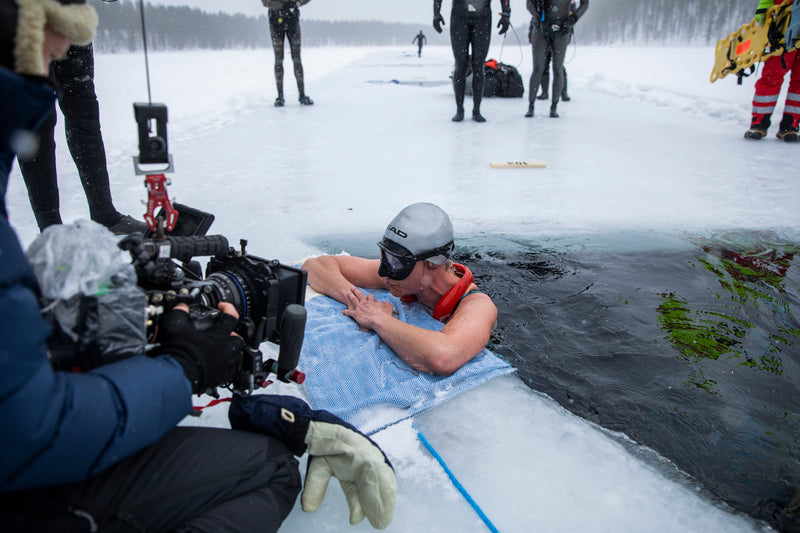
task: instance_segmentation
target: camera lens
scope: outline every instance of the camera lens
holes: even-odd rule
[[[216,308],[220,302],[226,302],[234,305],[241,318],[248,317],[251,310],[252,304],[249,285],[245,277],[235,272],[225,271],[218,271],[209,275],[206,280],[209,284],[207,286],[207,290],[202,297],[205,305]]]

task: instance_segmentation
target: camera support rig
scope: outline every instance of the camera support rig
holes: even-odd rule
[[[163,235],[163,230],[172,231],[176,224],[179,213],[172,205],[167,193],[166,186],[169,182],[164,173],[175,171],[172,156],[168,151],[167,130],[168,113],[166,105],[158,103],[133,103],[134,115],[138,125],[139,155],[134,157],[134,170],[137,175],[145,175],[145,185],[148,191],[147,211],[144,215],[144,219],[153,233]],[[164,213],[163,228],[158,227],[163,223],[157,219],[155,212],[158,207],[163,207]],[[143,168],[142,165],[163,165],[157,172]]]
[[[179,215],[169,198],[166,187],[169,182],[164,173],[174,171],[173,158],[168,152],[167,131],[167,108],[165,104],[133,103],[134,115],[138,126],[139,154],[133,158],[135,173],[144,176],[148,194],[147,211],[143,216],[153,234],[151,240],[129,235],[119,246],[132,252],[140,285],[148,288],[150,303],[159,302],[156,306],[150,305],[156,315],[163,313],[163,303],[186,301],[197,327],[202,328],[205,320],[220,312],[214,307],[220,301],[232,302],[241,316],[237,331],[245,341],[243,364],[231,387],[235,393],[252,394],[255,388],[267,387],[269,374],[275,374],[281,382],[303,383],[306,374],[296,369],[302,345],[306,320],[306,311],[302,304],[305,293],[306,273],[300,269],[282,265],[276,260],[269,261],[246,254],[246,240],[241,240],[241,250],[236,253],[223,236],[205,236],[213,215],[184,206],[193,233],[167,237],[165,233],[175,230]],[[185,272],[199,274],[190,262],[194,255],[212,255],[204,280],[198,275],[195,281],[186,281],[173,259],[183,262]],[[279,343],[278,360],[263,361],[259,345],[266,340]]]

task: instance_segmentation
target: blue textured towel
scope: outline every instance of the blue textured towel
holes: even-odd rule
[[[306,373],[307,379],[304,385],[309,401],[314,408],[328,410],[369,434],[424,411],[498,376],[514,372],[514,368],[486,349],[452,375],[446,377],[420,373],[406,364],[373,332],[363,332],[354,320],[342,314],[345,305],[325,296],[317,296],[306,302],[308,316],[299,368]],[[431,317],[428,310],[420,304],[405,304],[385,290],[363,290],[379,300],[391,302],[401,321],[430,330],[440,330],[444,325]]]

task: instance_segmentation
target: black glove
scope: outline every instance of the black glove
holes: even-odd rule
[[[505,34],[508,30],[510,23],[510,13],[503,12],[497,25],[498,28],[500,28],[499,34],[501,35]]]
[[[230,336],[238,321],[237,317],[224,313],[220,313],[209,328],[201,331],[197,330],[188,313],[174,308],[164,316],[159,325],[159,332],[157,338],[158,346],[152,353],[156,355],[166,354],[171,356],[182,366],[195,394],[199,394],[207,389],[230,383],[241,366],[244,342],[240,336]]]
[[[577,23],[578,19],[577,15],[572,14],[568,16],[567,23],[567,27],[571,28],[572,27]]]
[[[444,19],[441,14],[442,13],[435,13],[433,21],[433,26],[436,32],[438,33],[442,33],[442,26],[446,24],[445,23]]]

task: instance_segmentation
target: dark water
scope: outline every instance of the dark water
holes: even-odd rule
[[[779,531],[800,531],[800,243],[775,234],[741,232],[737,234],[674,237],[651,234],[606,235],[537,240],[510,235],[459,239],[456,260],[469,266],[481,288],[492,296],[500,312],[492,349],[516,367],[522,380],[531,388],[546,393],[570,411],[657,451],[719,498],[736,509],[768,522]],[[331,251],[346,249],[358,255],[375,255],[374,243],[364,243],[364,250],[354,250],[333,242]]]
[[[543,243],[508,236],[502,245],[476,242],[461,249],[461,258],[476,274],[479,285],[493,297],[500,314],[494,349],[518,368],[520,377],[532,388],[550,395],[568,410],[656,450],[734,508],[764,520],[780,530],[800,531],[800,263],[800,247],[771,234],[744,234],[674,239],[644,235],[560,240]]]

